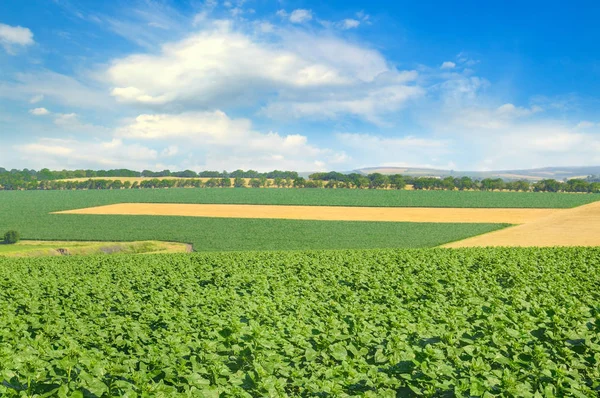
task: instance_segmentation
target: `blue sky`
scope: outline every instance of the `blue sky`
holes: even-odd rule
[[[0,9],[0,166],[11,168],[104,168],[226,170],[242,169],[347,170],[371,166],[418,166],[471,170],[510,169],[551,166],[600,165],[600,148],[600,6],[597,2],[509,1],[498,2],[280,1],[252,0],[142,0],[138,1],[6,0]]]

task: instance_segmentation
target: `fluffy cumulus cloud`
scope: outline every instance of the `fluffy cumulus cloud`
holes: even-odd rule
[[[331,163],[337,163],[343,154],[310,145],[306,136],[297,134],[281,135],[275,132],[262,133],[254,130],[249,119],[233,119],[221,111],[203,111],[178,114],[143,114],[116,130],[116,136],[125,140],[142,140],[153,143],[167,143],[178,148],[176,153],[184,159],[188,167],[231,169],[241,167],[264,169],[283,167],[305,170],[320,169]],[[174,154],[170,149],[163,153]],[[194,151],[188,151],[192,147]]]
[[[164,45],[159,55],[138,54],[114,61],[106,73],[106,79],[113,87],[111,93],[119,102],[163,108],[172,105],[189,108],[223,107],[266,102],[262,113],[273,117],[286,113],[299,117],[332,118],[348,114],[378,123],[381,114],[398,110],[410,99],[422,95],[423,89],[416,85],[417,72],[396,70],[378,51],[329,35],[319,35],[293,30],[278,30],[275,42],[235,30],[228,22],[218,22],[206,29],[181,41]]]
[[[443,62],[440,68],[443,69],[452,69],[456,67],[456,63],[455,63],[451,61],[446,61],[444,62]]]
[[[19,47],[32,45],[34,42],[33,38],[33,34],[30,29],[24,27],[18,26],[12,26],[0,23],[0,43],[9,54],[14,54],[15,47]]]

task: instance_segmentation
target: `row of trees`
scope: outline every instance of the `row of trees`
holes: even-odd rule
[[[47,181],[78,178],[100,178],[133,177],[144,177],[155,178],[168,177],[191,178],[259,178],[263,177],[268,179],[281,178],[290,178],[294,179],[298,177],[298,173],[293,171],[284,171],[276,170],[264,173],[253,170],[249,170],[245,171],[240,169],[230,173],[226,171],[205,171],[197,172],[190,170],[172,172],[168,170],[159,171],[157,172],[146,170],[140,172],[126,169],[100,170],[67,170],[53,171],[45,168],[38,171],[31,169],[26,169],[20,170],[14,169],[10,171],[0,167],[0,176],[7,175],[11,175],[13,179],[19,178],[24,181]]]
[[[373,173],[366,176],[357,173],[345,174],[334,172],[328,173],[314,173],[308,177],[315,182],[320,181],[328,188],[339,188],[404,189],[406,185],[412,185],[413,189],[420,190],[474,190],[491,191],[495,190],[549,192],[581,192],[600,193],[600,181],[595,182],[592,178],[584,179],[572,179],[562,182],[552,179],[546,179],[535,182],[531,182],[526,180],[506,181],[500,178],[473,179],[468,176],[439,178],[429,177],[418,177],[399,175],[385,175],[378,173]]]
[[[600,193],[600,182],[593,179],[573,179],[562,182],[551,179],[546,179],[533,183],[525,180],[505,181],[500,178],[473,179],[469,177],[448,177],[444,178],[418,177],[399,175],[385,175],[378,173],[364,175],[357,173],[344,174],[335,172],[310,174],[309,179],[302,178],[295,172],[287,172],[275,171],[267,173],[248,172],[218,173],[218,176],[200,178],[153,178],[133,182],[120,180],[116,177],[132,177],[127,175],[103,179],[91,179],[79,181],[68,181],[50,178],[46,168],[37,172],[30,170],[7,170],[0,168],[0,189],[9,190],[62,190],[85,189],[131,189],[144,188],[205,187],[246,187],[259,188],[272,186],[282,188],[344,188],[367,189],[405,189],[408,184],[417,190],[474,190],[493,191],[502,190],[515,191]],[[54,176],[64,173],[71,175],[77,171],[59,171]],[[96,173],[116,173],[119,171],[111,170]],[[174,172],[167,177],[176,177]],[[126,170],[124,174],[131,172]],[[209,172],[202,172],[196,175]]]

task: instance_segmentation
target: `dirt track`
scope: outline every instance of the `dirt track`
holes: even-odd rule
[[[486,209],[464,208],[393,208],[359,207],[319,206],[293,206],[247,205],[200,204],[159,204],[128,203],[59,212],[64,214],[140,215],[175,216],[241,218],[264,218],[287,219],[318,220],[386,221],[397,222],[438,222],[467,223],[500,223],[519,224],[528,223],[555,214],[559,214],[567,210],[547,209]]]
[[[463,240],[445,245],[444,247],[458,248],[459,247],[516,246],[527,247],[535,246],[539,247],[558,246],[600,246],[600,201],[590,204],[571,209],[561,211],[535,221]]]

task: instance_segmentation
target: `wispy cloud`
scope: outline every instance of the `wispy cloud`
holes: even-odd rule
[[[0,43],[8,54],[15,55],[15,47],[20,46],[28,46],[34,44],[33,34],[29,28],[18,26],[12,26],[0,23]]]
[[[299,24],[302,23],[310,21],[313,17],[312,12],[311,10],[303,9],[297,9],[292,11],[289,17],[290,22]]]
[[[41,107],[42,108],[38,108],[32,109],[29,111],[29,113],[35,116],[43,116],[52,113],[45,108]]]

